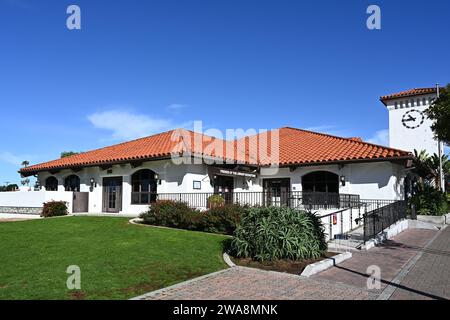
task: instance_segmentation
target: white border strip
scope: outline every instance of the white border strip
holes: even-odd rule
[[[329,258],[327,258],[318,262],[310,264],[305,268],[301,274],[301,276],[308,277],[328,269],[342,262],[351,258],[353,253],[349,252],[345,252]]]

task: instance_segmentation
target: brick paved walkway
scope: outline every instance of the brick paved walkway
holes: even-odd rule
[[[446,227],[438,236],[422,253],[422,255],[413,267],[400,283],[392,295],[391,299],[403,300],[428,299],[450,299],[450,227]]]
[[[146,294],[138,299],[201,300],[218,300],[245,299],[250,300],[263,299],[280,300],[284,299],[315,300],[323,300],[374,299],[385,296],[395,299],[400,299],[448,297],[449,291],[449,273],[450,267],[449,254],[450,228],[446,228],[426,250],[422,250],[436,235],[438,231],[421,229],[410,229],[400,234],[382,246],[374,248],[367,252],[353,252],[353,258],[310,278],[293,275],[241,267],[228,269],[170,287]],[[367,290],[367,268],[371,265],[377,265],[381,268],[382,285],[380,290]],[[413,267],[405,277],[399,278],[409,265]],[[422,257],[413,265],[421,251]],[[400,285],[392,284],[399,279]],[[389,294],[385,292],[394,292]]]
[[[141,299],[156,300],[267,300],[287,300],[306,299],[313,300],[374,299],[377,297],[364,290],[342,284],[335,284],[328,281],[315,280],[293,275],[248,268],[244,267],[235,267],[211,275],[195,281],[168,288],[151,293]]]
[[[374,265],[380,267],[381,275],[381,289],[377,291],[381,293],[386,287],[406,265],[410,259],[414,257],[418,252],[422,248],[430,241],[437,232],[436,230],[416,229],[410,229],[401,233],[381,246],[373,248],[368,251],[356,252],[352,252],[353,256],[352,258],[332,268],[313,276],[312,278],[332,281],[362,288],[367,288],[367,267]]]

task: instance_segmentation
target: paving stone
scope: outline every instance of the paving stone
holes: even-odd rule
[[[382,246],[374,248],[366,252],[355,252],[352,259],[345,261],[339,265],[309,278],[283,273],[273,272],[243,267],[235,267],[197,279],[150,293],[141,299],[154,300],[168,299],[173,300],[268,300],[361,300],[376,299],[391,282],[410,261],[414,262],[414,258],[437,233],[437,231],[421,229],[410,229],[398,235]],[[449,293],[449,258],[450,228],[447,229],[424,251],[422,256],[400,284],[402,289],[396,289],[391,298],[404,299],[448,297]],[[367,290],[367,266],[376,265],[381,268],[382,287],[377,290]],[[426,295],[416,293],[426,291]]]
[[[424,249],[422,255],[407,275],[403,279],[392,295],[390,299],[395,300],[418,300],[441,299],[450,299],[450,228],[446,227],[426,249]]]

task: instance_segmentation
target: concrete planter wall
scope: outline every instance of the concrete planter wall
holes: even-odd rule
[[[447,214],[443,216],[435,216],[421,215],[417,215],[417,220],[422,222],[426,222],[436,224],[450,224],[450,214]]]

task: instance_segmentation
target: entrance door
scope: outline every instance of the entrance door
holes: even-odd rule
[[[269,206],[280,206],[282,205],[289,206],[290,192],[290,178],[282,178],[280,179],[264,179],[263,183],[265,198],[265,204]]]
[[[110,178],[103,178],[103,212],[119,213],[122,209],[122,177],[114,177]]]
[[[217,176],[214,183],[214,192],[215,194],[219,194],[223,196],[226,204],[230,204],[234,201],[233,200],[234,180],[233,177],[223,176]]]
[[[73,192],[73,207],[72,209],[73,213],[85,213],[89,211],[89,193],[87,192]]]

